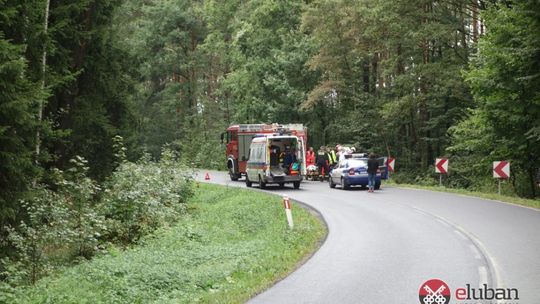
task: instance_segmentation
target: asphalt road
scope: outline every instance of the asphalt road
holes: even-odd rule
[[[441,279],[450,286],[452,299],[449,303],[498,303],[494,301],[458,301],[455,297],[455,288],[465,288],[467,283],[475,289],[485,284],[492,288],[516,288],[519,293],[519,301],[499,303],[540,303],[540,211],[508,204],[453,194],[382,186],[381,190],[373,194],[361,189],[344,190],[329,188],[327,183],[309,181],[303,182],[299,190],[294,190],[290,184],[285,189],[269,186],[268,193],[285,194],[318,210],[327,223],[329,231],[327,239],[318,251],[301,267],[271,288],[252,299],[249,303],[419,303],[419,288],[426,281],[434,278]],[[210,172],[210,182],[232,186],[246,187],[244,181],[232,182],[224,172]],[[202,171],[197,179],[203,180]]]

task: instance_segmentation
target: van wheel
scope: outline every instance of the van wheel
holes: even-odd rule
[[[229,169],[230,180],[231,179],[233,181],[238,181],[239,177],[240,176],[232,172],[232,169]]]
[[[264,182],[263,181],[261,177],[259,177],[259,188],[261,189],[265,189],[266,187],[266,183]]]
[[[247,175],[246,176],[246,181],[245,179],[246,187],[252,187],[252,183],[249,179]]]
[[[293,182],[294,189],[299,189],[300,185],[300,181],[297,181]]]

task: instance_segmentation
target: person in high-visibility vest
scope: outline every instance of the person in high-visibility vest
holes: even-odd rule
[[[329,168],[331,169],[335,166],[337,162],[337,158],[336,154],[334,150],[330,148],[328,148],[328,156]]]

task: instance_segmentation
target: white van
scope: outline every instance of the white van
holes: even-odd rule
[[[305,153],[305,146],[301,138],[291,135],[261,135],[254,138],[250,145],[249,157],[246,168],[246,183],[247,187],[251,187],[253,183],[258,183],[260,188],[265,188],[267,184],[278,184],[281,188],[286,183],[293,183],[295,189],[298,189],[303,178],[302,176],[306,174]]]

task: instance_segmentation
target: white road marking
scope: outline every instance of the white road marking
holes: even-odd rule
[[[459,230],[455,229],[454,232],[455,233],[460,236],[463,240],[468,240],[466,236],[461,232]]]
[[[445,226],[448,227],[450,226],[447,222],[439,218],[436,218],[436,220]]]
[[[473,253],[475,258],[476,259],[480,260],[481,258],[480,252],[478,250],[473,244],[470,244],[469,247]]]
[[[479,287],[483,287],[483,284],[488,284],[488,276],[486,267],[482,266],[480,266],[479,268],[478,266],[479,280]]]

